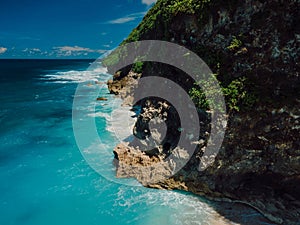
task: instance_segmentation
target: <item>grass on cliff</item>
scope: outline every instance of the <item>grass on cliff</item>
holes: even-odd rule
[[[226,102],[226,106],[229,111],[238,111],[250,109],[257,101],[257,97],[253,91],[249,90],[249,87],[251,87],[251,83],[247,79],[246,77],[242,77],[236,79],[232,81],[226,86],[221,85],[221,89]],[[207,99],[205,94],[201,88],[205,88],[206,93],[208,93],[212,96],[217,95],[219,90],[212,89],[210,86],[205,84],[205,82],[200,83],[202,84],[197,84],[190,90],[189,94],[197,107],[202,109],[207,110],[211,109],[212,104],[215,108],[220,109],[220,106],[216,105],[211,99]]]
[[[199,24],[206,24],[209,12],[208,8],[218,5],[224,5],[224,7],[231,7],[235,5],[235,0],[229,0],[225,1],[217,0],[158,0],[156,4],[151,8],[137,28],[133,30],[126,40],[124,40],[120,45],[136,41],[148,39],[156,39],[170,41],[168,29],[174,17],[182,15],[194,15],[197,17]],[[218,74],[222,74],[222,78],[221,86],[228,110],[233,111],[239,111],[250,108],[257,100],[255,93],[251,89],[251,84],[245,77],[239,78],[235,78],[234,80],[228,79],[226,73],[222,73],[222,55],[212,52],[204,46],[195,46],[194,52],[202,57],[212,70]],[[209,109],[213,102],[207,100],[204,93],[199,86],[205,87],[205,84],[197,84],[190,90],[189,94],[194,101],[197,107],[204,109]],[[118,63],[118,61],[127,55],[123,53],[121,54],[113,54],[104,59],[103,64],[108,67],[112,66]],[[233,36],[233,37],[227,49],[233,52],[239,50],[242,45],[241,35]],[[145,64],[137,59],[135,63],[132,66],[132,70],[137,73],[142,73],[145,68]],[[213,96],[216,90],[205,89]],[[219,79],[221,75],[217,75]]]
[[[204,23],[203,20],[206,15],[204,13],[204,8],[209,5],[212,0],[158,0],[157,2],[149,11],[145,16],[143,20],[138,27],[133,30],[128,37],[122,44],[137,41],[142,39],[144,35],[148,33],[149,31],[154,30],[158,26],[162,26],[166,29],[174,16],[181,14],[191,14],[189,15],[197,14],[198,21]]]

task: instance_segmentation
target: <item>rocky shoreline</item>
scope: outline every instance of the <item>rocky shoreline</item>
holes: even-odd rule
[[[271,221],[280,224],[299,224],[300,210],[300,113],[300,81],[299,77],[300,43],[300,29],[297,20],[300,16],[299,2],[290,0],[283,3],[278,0],[264,2],[258,1],[229,1],[225,3],[216,0],[201,6],[201,10],[189,11],[185,9],[176,13],[168,14],[166,9],[175,8],[171,1],[160,1],[151,9],[137,29],[132,32],[127,41],[154,39],[171,41],[182,45],[194,51],[207,62],[212,69],[218,73],[218,79],[224,87],[228,108],[228,124],[223,144],[213,164],[203,171],[198,169],[210,131],[210,110],[199,109],[201,128],[197,149],[187,162],[176,174],[172,174],[172,170],[181,163],[180,159],[187,159],[186,152],[177,145],[180,125],[174,108],[162,100],[153,98],[142,101],[132,107],[141,109],[137,116],[137,122],[133,132],[137,139],[130,143],[123,143],[114,149],[117,177],[135,177],[146,187],[184,190],[216,200],[229,201],[247,204],[261,213]],[[111,93],[120,95],[128,106],[134,101],[133,86],[137,84],[140,77],[147,77],[155,74],[173,80],[188,91],[194,84],[186,81],[185,75],[172,68],[156,64],[145,63],[141,73],[136,73],[129,67],[115,73],[113,80],[107,83]],[[250,98],[235,99],[234,93],[242,93],[246,97],[255,92],[255,100],[249,105]],[[161,119],[156,124],[154,135],[149,134],[149,122],[156,118]],[[166,139],[161,140],[160,129],[160,123],[165,123],[167,127]],[[170,154],[174,152],[178,160],[174,162],[166,160]],[[235,86],[240,83],[244,89]],[[262,19],[269,22],[262,24]],[[151,21],[153,26],[147,27]],[[202,21],[197,20],[201,17]]]
[[[280,224],[297,224],[300,202],[296,197],[287,193],[276,193],[276,188],[280,189],[280,182],[284,187],[285,183],[297,186],[298,176],[292,176],[288,179],[281,176],[276,176],[271,172],[262,171],[268,164],[267,160],[263,161],[263,150],[239,150],[239,155],[233,155],[233,159],[229,158],[232,163],[227,165],[227,172],[219,170],[222,157],[226,154],[225,147],[222,148],[217,161],[214,165],[203,172],[199,172],[196,167],[199,163],[199,157],[196,153],[185,167],[176,174],[172,175],[172,169],[165,159],[164,155],[159,151],[149,154],[149,151],[143,151],[143,146],[148,147],[149,143],[145,142],[142,144],[135,141],[131,143],[121,143],[114,149],[116,172],[117,178],[127,178],[131,177],[135,178],[146,187],[171,190],[177,189],[178,190],[188,191],[198,195],[204,196],[211,200],[246,204],[259,212],[271,221]],[[278,158],[277,165],[272,164],[274,169],[285,169],[286,164],[295,171],[299,168],[299,158],[286,157],[284,153],[276,157],[286,160],[280,166]],[[143,113],[139,115],[138,120],[135,126],[136,131],[135,136],[139,137],[143,136],[137,132],[143,133],[144,127],[138,124],[150,119]],[[153,118],[164,113],[160,110],[153,114],[154,110],[153,106],[144,109],[152,112]],[[120,92],[127,93],[132,92],[124,86]],[[125,97],[127,105],[132,103],[128,99],[134,98],[131,94],[131,98]],[[115,91],[121,86],[117,85],[113,87]],[[110,87],[116,82],[109,81]],[[224,174],[230,179],[222,178]],[[267,157],[269,160],[276,161],[274,159]],[[159,148],[159,146],[152,146],[152,148]],[[258,174],[253,173],[254,168]],[[162,140],[157,139],[157,143]],[[224,189],[219,185],[224,185]],[[135,72],[130,71],[131,75]],[[284,113],[282,109],[280,113]],[[172,125],[176,126],[176,122]],[[279,116],[278,119],[283,117]]]

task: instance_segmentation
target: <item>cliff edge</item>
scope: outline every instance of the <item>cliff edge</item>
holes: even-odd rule
[[[199,171],[199,165],[210,130],[210,109],[199,87],[181,71],[169,66],[151,62],[136,63],[119,71],[111,71],[112,60],[108,57],[104,62],[110,72],[115,73],[114,79],[108,82],[111,93],[129,96],[132,102],[131,84],[138,82],[140,77],[159,76],[175,81],[190,95],[198,109],[201,126],[197,150],[186,165],[177,173],[163,180],[155,180],[151,175],[151,170],[143,169],[163,160],[172,151],[180,158],[186,157],[184,151],[177,145],[180,132],[180,122],[173,106],[161,99],[154,98],[141,101],[133,106],[137,114],[137,122],[133,131],[137,140],[145,140],[150,136],[160,143],[150,151],[145,152],[133,143],[118,145],[114,151],[118,177],[135,177],[147,187],[184,190],[216,199],[246,203],[259,211],[272,221],[279,224],[299,224],[300,212],[300,79],[300,0],[271,0],[267,1],[249,0],[158,0],[137,28],[133,30],[123,44],[141,40],[162,40],[179,44],[193,51],[206,62],[221,85],[226,100],[228,123],[225,138],[214,163],[203,171]],[[165,121],[167,128],[166,139],[160,141],[159,134],[150,134],[148,129],[150,121],[156,118]],[[159,168],[159,173],[166,177],[171,174],[169,166],[162,163]],[[149,147],[149,142],[142,142]]]

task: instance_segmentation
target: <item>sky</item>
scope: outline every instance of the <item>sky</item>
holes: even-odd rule
[[[38,0],[0,0],[0,58],[57,58],[97,58],[109,50],[117,47],[139,23],[145,14],[157,0]]]

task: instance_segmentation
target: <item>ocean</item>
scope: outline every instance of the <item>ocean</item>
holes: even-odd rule
[[[231,224],[270,224],[260,214],[248,207],[236,204],[211,202],[204,198],[187,193],[176,191],[167,191],[144,188],[134,180],[128,179],[116,179],[112,162],[113,158],[113,147],[131,133],[128,125],[122,125],[126,117],[131,124],[129,110],[121,107],[121,101],[108,93],[105,83],[112,76],[98,63],[96,67],[91,66],[94,60],[0,60],[0,121],[1,125],[0,134],[0,225],[46,225],[51,224],[94,225],[156,225]],[[78,119],[94,121],[101,144],[90,143],[92,146],[80,146],[74,135],[74,120]],[[74,109],[74,99],[80,102],[85,102],[90,93],[95,93],[99,96],[104,97],[109,101],[96,101],[92,95],[94,105],[83,109]],[[84,127],[76,133],[89,136],[88,127]],[[87,95],[79,96],[77,91],[79,86]]]

